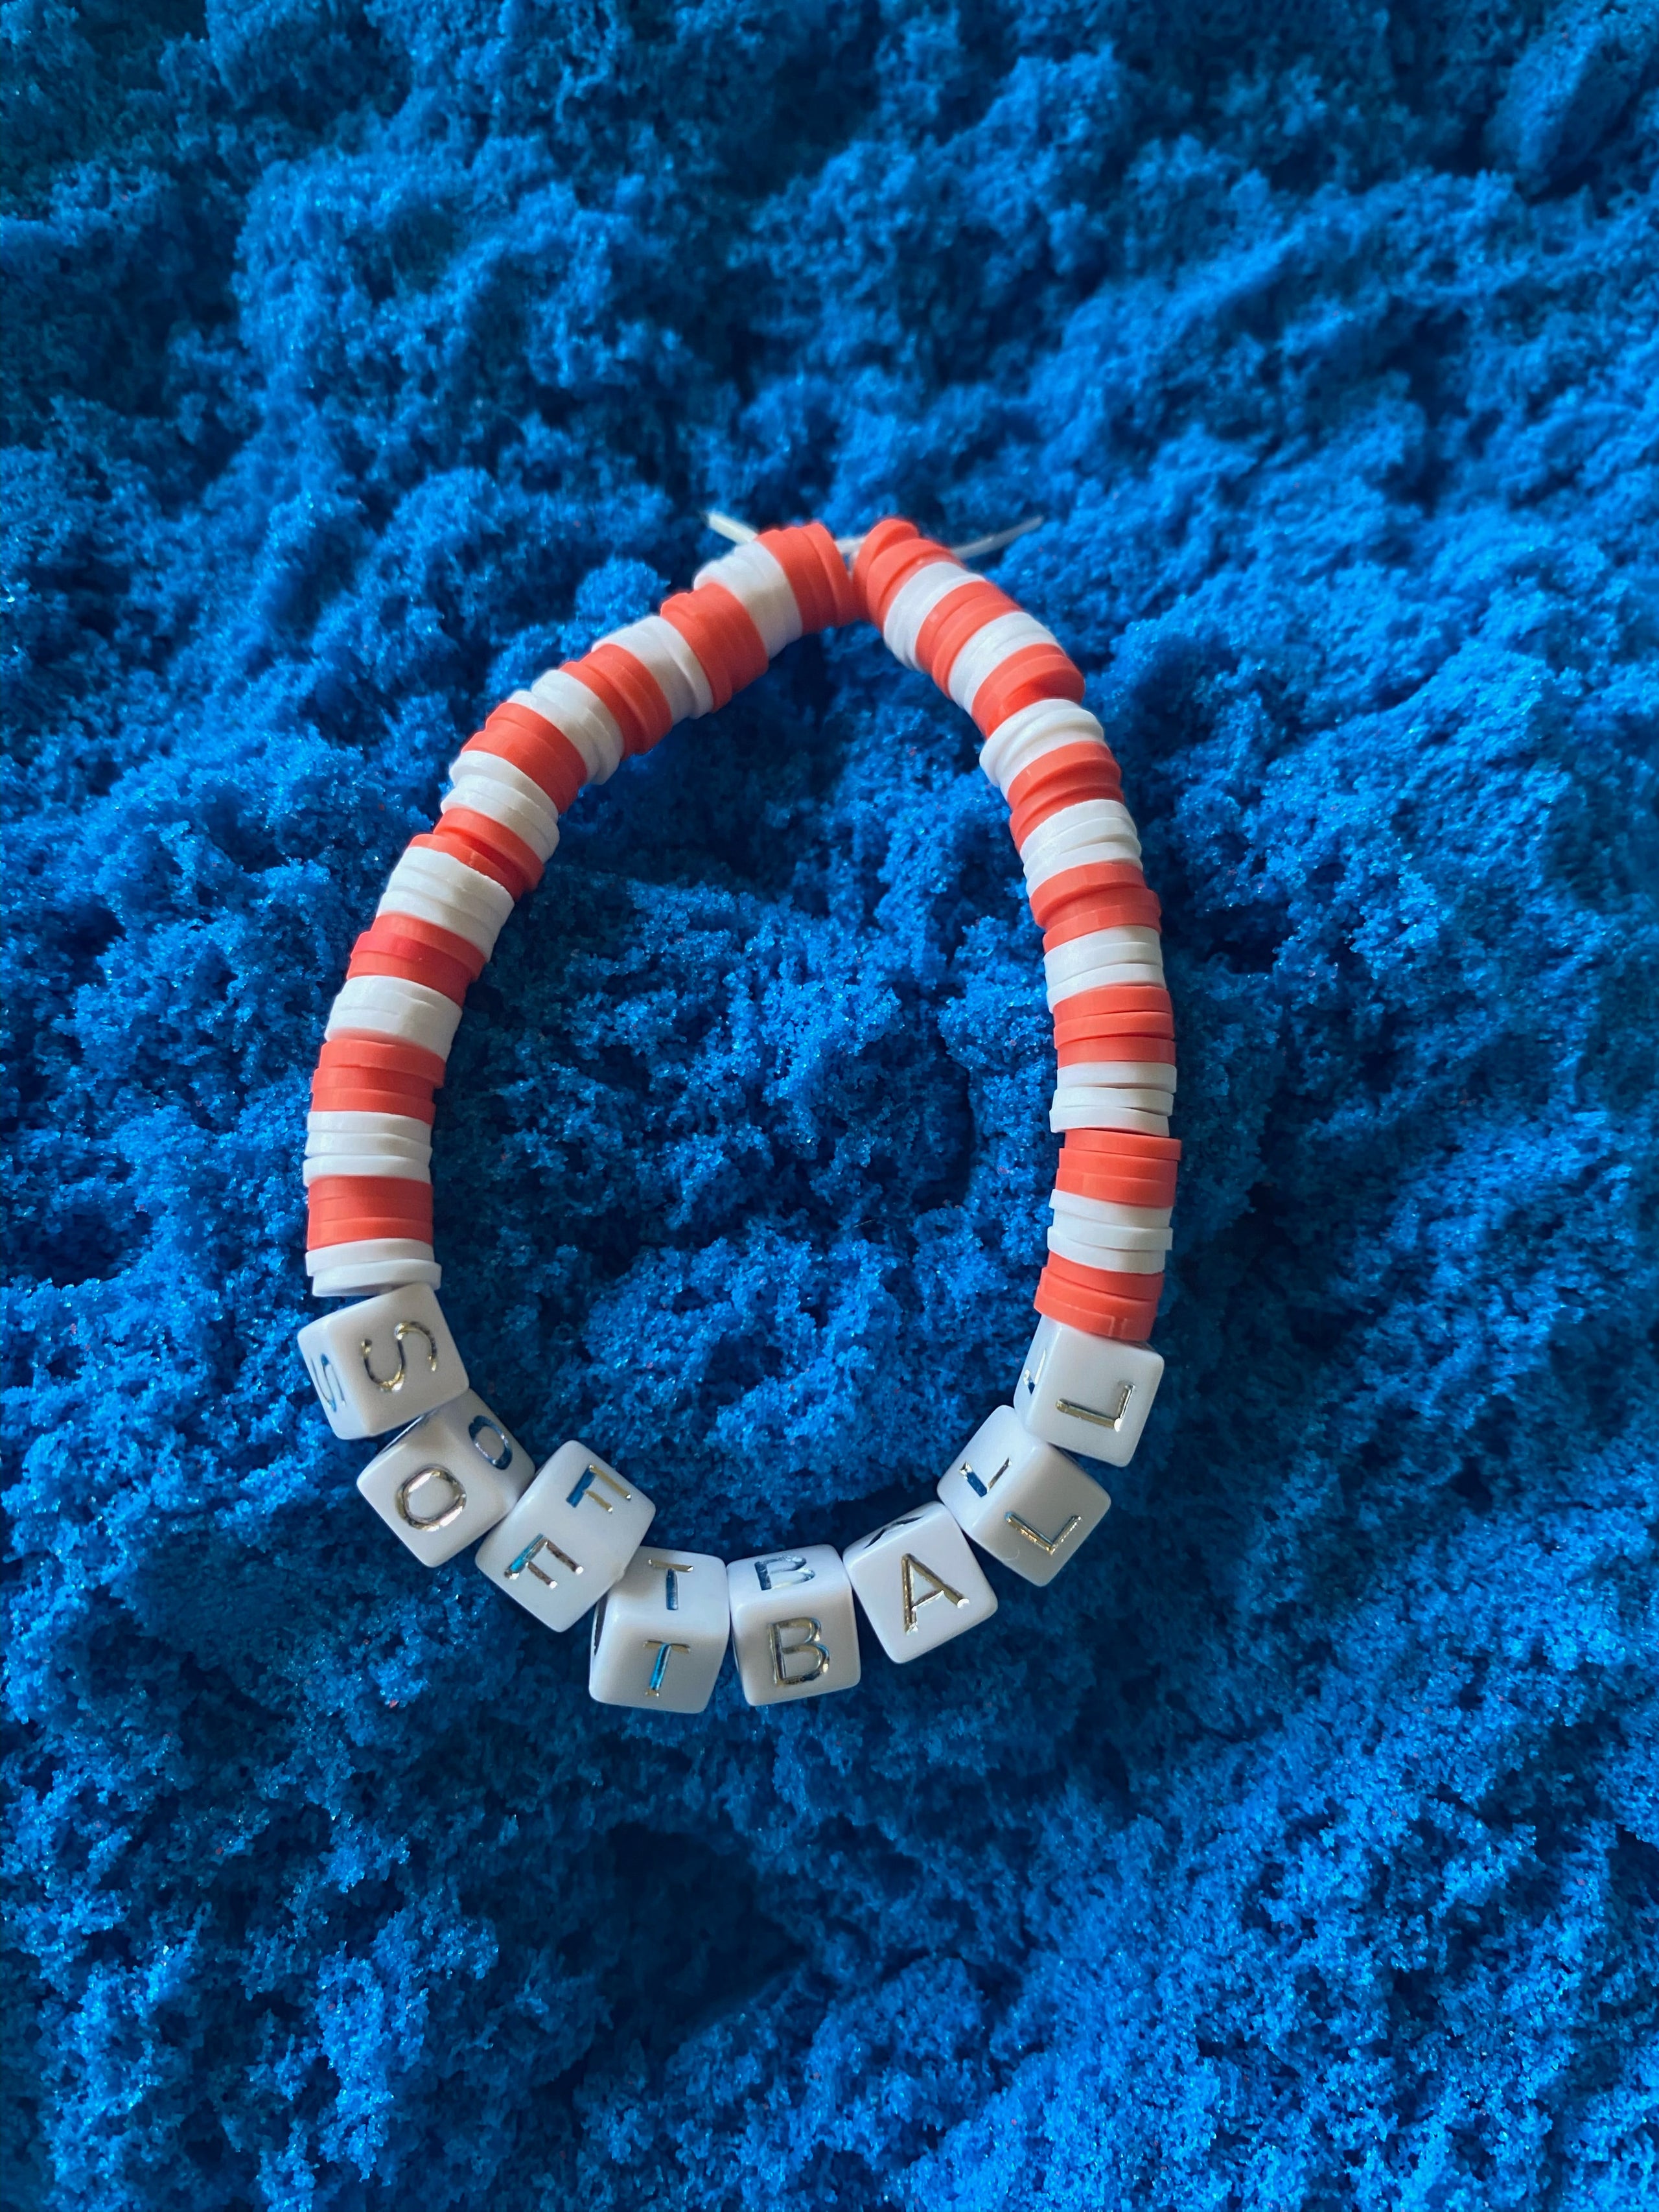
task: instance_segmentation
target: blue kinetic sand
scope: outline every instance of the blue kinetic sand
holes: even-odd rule
[[[1659,5],[1309,4],[453,0],[21,0],[6,18],[8,1237],[7,2204],[97,2212],[1624,2212],[1659,2203],[1659,1834],[1655,1529],[1659,1523]],[[321,1020],[386,872],[490,703],[691,577],[708,507],[854,532],[895,508],[956,539],[1045,514],[992,568],[1086,668],[1164,903],[1186,1150],[1158,1408],[1103,1529],[1047,1594],[995,1569],[995,1619],[911,1669],[867,1651],[857,1693],[756,1714],[727,1674],[702,1723],[591,1704],[583,1634],[551,1638],[460,1561],[426,1574],[365,1508],[301,1372],[303,1121]],[[481,1391],[539,1455],[579,1435],[655,1496],[663,1538],[724,1553],[859,1534],[931,1485],[1018,1372],[1055,1152],[1038,937],[967,720],[863,630],[796,647],[738,703],[591,792],[468,1008],[435,1130],[442,1298]]]

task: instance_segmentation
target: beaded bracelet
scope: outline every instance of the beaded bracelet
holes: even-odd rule
[[[754,533],[711,516],[738,544],[649,617],[614,633],[495,709],[453,762],[437,823],[400,857],[331,1009],[313,1079],[305,1164],[311,1288],[318,1297],[357,1299],[302,1328],[298,1345],[335,1435],[354,1440],[400,1431],[358,1478],[361,1493],[420,1561],[435,1567],[480,1538],[477,1566],[546,1626],[562,1632],[592,1612],[589,1690],[601,1702],[692,1713],[707,1707],[730,1641],[747,1700],[764,1705],[852,1687],[861,1674],[857,1606],[892,1660],[910,1661],[987,1619],[998,1604],[975,1547],[1036,1586],[1050,1582],[1108,1511],[1109,1495],[1067,1453],[1125,1465],[1140,1436],[1164,1365],[1146,1343],[1161,1290],[1180,1146],[1167,1133],[1175,1085],[1172,1014],[1160,959],[1159,913],[1101,724],[1082,708],[1083,677],[1050,634],[963,560],[995,540],[952,551],[890,517],[845,550],[820,524]],[[540,1468],[475,1392],[436,1298],[429,1166],[434,1102],[465,998],[516,902],[535,887],[578,791],[655,745],[677,720],[715,712],[795,639],[865,617],[904,666],[926,672],[979,726],[983,770],[1006,797],[1042,945],[1059,1067],[1050,1126],[1063,1135],[1034,1337],[1011,1403],[994,1409],[925,1501],[842,1551],[821,1543],[734,1560],[646,1543],[653,1501],[580,1442],[568,1442]]]

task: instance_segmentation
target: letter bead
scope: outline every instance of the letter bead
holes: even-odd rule
[[[997,1609],[997,1598],[980,1568],[962,1529],[944,1504],[930,1499],[855,1542],[844,1554],[845,1568],[863,1611],[890,1658],[902,1664],[936,1648],[989,1617]]]
[[[468,1387],[468,1376],[433,1290],[424,1284],[412,1284],[333,1311],[307,1324],[297,1335],[298,1346],[335,1436],[354,1441],[393,1431],[460,1395]]]
[[[1074,1555],[1109,1509],[1110,1497],[1066,1455],[1030,1433],[1011,1407],[1000,1407],[989,1416],[938,1484],[938,1498],[975,1543],[1034,1585],[1046,1586]]]
[[[819,1543],[731,1562],[727,1574],[733,1645],[744,1698],[757,1707],[854,1688],[860,1680],[861,1668],[852,1587],[840,1556],[833,1547]]]
[[[1097,1337],[1045,1316],[1038,1325],[1014,1395],[1014,1407],[1030,1432],[1060,1448],[1118,1466],[1127,1465],[1133,1455],[1164,1371],[1164,1360],[1147,1346]]]
[[[602,1599],[593,1615],[589,1669],[589,1695],[600,1703],[690,1715],[705,1711],[715,1686],[730,1637],[726,1563],[717,1557],[646,1543],[635,1554],[623,1577]]]
[[[358,1478],[358,1491],[422,1564],[435,1567],[479,1539],[501,1520],[526,1490],[534,1469],[530,1456],[477,1394],[471,1391],[417,1420],[385,1448]]]
[[[488,1535],[475,1556],[478,1568],[550,1629],[566,1631],[620,1579],[655,1514],[654,1502],[579,1442],[571,1441],[553,1455],[502,1522]]]

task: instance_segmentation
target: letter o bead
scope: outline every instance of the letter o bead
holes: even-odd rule
[[[311,1322],[297,1334],[298,1346],[335,1436],[345,1440],[357,1440],[397,1429],[460,1395],[468,1387],[468,1375],[434,1292],[428,1285],[416,1283],[346,1306]]]
[[[1036,1329],[1014,1395],[1014,1409],[1029,1431],[1055,1446],[1120,1467],[1132,1460],[1165,1366],[1162,1357],[1146,1346],[1095,1337],[1044,1316]]]
[[[682,1714],[702,1713],[710,1700],[722,1665],[730,1633],[726,1563],[716,1557],[647,1543],[642,1546],[594,1612],[590,1651],[589,1692],[598,1702]]]
[[[504,1520],[488,1535],[475,1556],[479,1569],[550,1630],[567,1631],[620,1579],[655,1514],[654,1502],[578,1441],[570,1441],[552,1455]]]
[[[864,1612],[890,1658],[902,1664],[957,1637],[995,1612],[998,1601],[956,1519],[943,1504],[931,1498],[851,1545],[843,1554],[847,1572]]]
[[[477,1394],[471,1391],[416,1421],[386,1447],[357,1479],[358,1491],[422,1563],[434,1568],[484,1535],[518,1502],[534,1471],[528,1455]]]
[[[768,1705],[851,1689],[860,1680],[861,1667],[851,1583],[838,1553],[830,1545],[809,1545],[730,1563],[727,1576],[733,1647],[744,1696],[751,1705]]]
[[[991,1414],[938,1484],[938,1496],[973,1542],[1037,1587],[1049,1583],[1075,1553],[1109,1509],[1109,1495],[1064,1454],[1030,1433],[1011,1408],[1002,1406]]]

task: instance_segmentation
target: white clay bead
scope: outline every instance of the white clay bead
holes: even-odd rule
[[[1161,962],[1126,961],[1094,967],[1057,983],[1048,983],[1046,994],[1048,1008],[1054,1012],[1068,1000],[1105,987],[1128,984],[1162,988],[1166,981]]]
[[[1115,1060],[1059,1062],[1059,1082],[1068,1087],[1126,1087],[1154,1090],[1173,1097],[1176,1087],[1176,1071],[1174,1062]]]
[[[489,1535],[475,1557],[480,1570],[545,1626],[562,1632],[592,1607],[622,1576],[655,1514],[653,1501],[580,1443],[572,1440],[547,1462],[506,1519]]]
[[[979,690],[1015,653],[1037,644],[1058,644],[1052,632],[1028,615],[1017,610],[997,616],[975,632],[957,653],[948,674],[949,695],[970,714]]]
[[[358,1476],[358,1491],[415,1556],[428,1567],[441,1565],[483,1535],[501,1520],[528,1486],[533,1469],[529,1455],[477,1395],[471,1390],[404,1430]]]
[[[954,562],[928,562],[907,578],[890,603],[883,629],[884,639],[902,665],[913,671],[918,667],[915,649],[922,625],[942,602],[977,579],[975,573]]]
[[[744,606],[761,636],[770,659],[803,635],[804,623],[786,572],[769,548],[751,541],[698,569],[692,582],[694,590],[715,583],[731,592]]]
[[[1102,1129],[1163,1137],[1170,1135],[1168,1114],[1115,1104],[1106,1092],[1064,1097],[1057,1092],[1050,1109],[1049,1123],[1052,1133],[1063,1133],[1073,1129]]]
[[[1087,1084],[1062,1080],[1054,1090],[1053,1103],[1055,1109],[1067,1109],[1077,1106],[1099,1106],[1109,1109],[1122,1108],[1168,1116],[1174,1103],[1174,1093],[1162,1086],[1109,1084]]]
[[[418,886],[406,880],[395,891],[386,894],[377,909],[377,915],[405,915],[441,928],[467,940],[488,959],[492,954],[499,931],[473,911],[441,895],[429,886]]]
[[[1050,882],[1086,866],[1103,865],[1141,866],[1141,852],[1138,842],[1097,839],[1087,844],[1049,854],[1036,866],[1028,860],[1024,871],[1028,896],[1033,896]]]
[[[449,765],[448,774],[453,787],[483,782],[497,784],[533,806],[539,806],[550,818],[550,826],[556,831],[558,812],[539,783],[501,756],[483,747],[462,751]]]
[[[818,1544],[744,1559],[728,1565],[728,1594],[735,1655],[745,1699],[757,1707],[854,1688],[860,1679],[861,1668],[851,1583],[839,1555],[831,1546]]]
[[[469,1387],[466,1371],[433,1290],[415,1283],[315,1319],[298,1333],[297,1344],[335,1436],[350,1440],[386,1433],[457,1397]]]
[[[1154,1274],[1162,1273],[1165,1263],[1163,1251],[1109,1245],[1070,1233],[1066,1224],[1057,1221],[1047,1232],[1047,1249],[1063,1258],[1082,1265],[1118,1273]]]
[[[431,1150],[431,1125],[414,1116],[347,1109],[313,1109],[307,1115],[307,1143],[325,1138],[345,1137],[399,1141]]]
[[[429,1137],[423,1140],[366,1130],[360,1132],[334,1131],[311,1132],[307,1135],[305,1155],[308,1161],[374,1153],[422,1163],[429,1162],[432,1148]]]
[[[1138,1443],[1164,1371],[1164,1358],[1148,1346],[1095,1337],[1043,1316],[1036,1332],[1013,1398],[1016,1410],[1027,1430],[1058,1447],[1120,1466],[1127,1464]]]
[[[1079,702],[1043,700],[1020,709],[1000,723],[981,747],[979,762],[987,776],[1006,796],[1016,777],[1036,761],[1063,747],[1087,742],[1106,747],[1101,722]]]
[[[1129,847],[1137,859],[1140,854],[1140,841],[1132,816],[1120,801],[1099,799],[1076,802],[1042,820],[1030,832],[1019,851],[1029,882],[1034,874],[1063,872],[1065,868],[1085,864],[1085,857],[1097,845],[1111,848]]]
[[[708,678],[690,644],[672,623],[654,614],[609,635],[599,642],[612,644],[631,653],[647,670],[664,694],[674,722],[705,715],[712,709],[713,696]]]
[[[461,1015],[462,1006],[439,992],[397,976],[364,975],[348,979],[332,1002],[325,1030],[325,1038],[344,1030],[364,1030],[413,1043],[447,1060]]]
[[[319,1179],[339,1176],[399,1180],[430,1183],[429,1162],[387,1151],[371,1153],[308,1155],[302,1165],[302,1181],[307,1188]]]
[[[307,1250],[305,1261],[312,1296],[320,1298],[360,1298],[415,1283],[428,1284],[435,1289],[441,1281],[442,1269],[435,1261],[431,1246],[411,1240],[390,1238],[356,1241]]]
[[[471,777],[445,793],[440,799],[440,815],[461,806],[501,824],[528,847],[543,863],[550,859],[558,842],[557,817],[550,805],[537,809],[501,785],[482,777]],[[550,829],[547,817],[553,816]]]
[[[997,1601],[956,1520],[943,1504],[931,1499],[858,1540],[843,1553],[847,1573],[866,1616],[889,1656],[900,1664],[922,1656],[986,1620],[997,1609]]]
[[[1152,1254],[1164,1254],[1172,1247],[1172,1231],[1167,1226],[1143,1226],[1100,1221],[1091,1216],[1076,1214],[1066,1206],[1055,1203],[1053,1207],[1053,1226],[1078,1244]]]
[[[1048,1585],[1074,1555],[1109,1509],[1109,1495],[1062,1452],[1030,1432],[1010,1407],[1000,1407],[989,1416],[940,1480],[937,1492],[945,1507],[979,1547],[1036,1586]]]
[[[1056,1187],[1052,1192],[1048,1203],[1056,1215],[1063,1214],[1107,1226],[1161,1233],[1169,1231],[1172,1218],[1172,1208],[1144,1208],[1079,1195]]]
[[[589,1663],[589,1695],[600,1703],[685,1714],[702,1712],[713,1694],[730,1638],[726,1565],[713,1555],[645,1544],[636,1552],[621,1578],[601,1600],[593,1614]]]
[[[581,757],[587,769],[587,780],[595,783],[607,781],[623,757],[624,746],[620,729],[606,706],[589,687],[560,668],[539,675],[530,690],[512,693],[510,702],[525,705],[554,724]]]
[[[1152,927],[1133,925],[1103,927],[1069,939],[1043,954],[1045,975],[1050,987],[1065,983],[1079,975],[1103,965],[1132,963],[1162,967],[1161,933]]]

